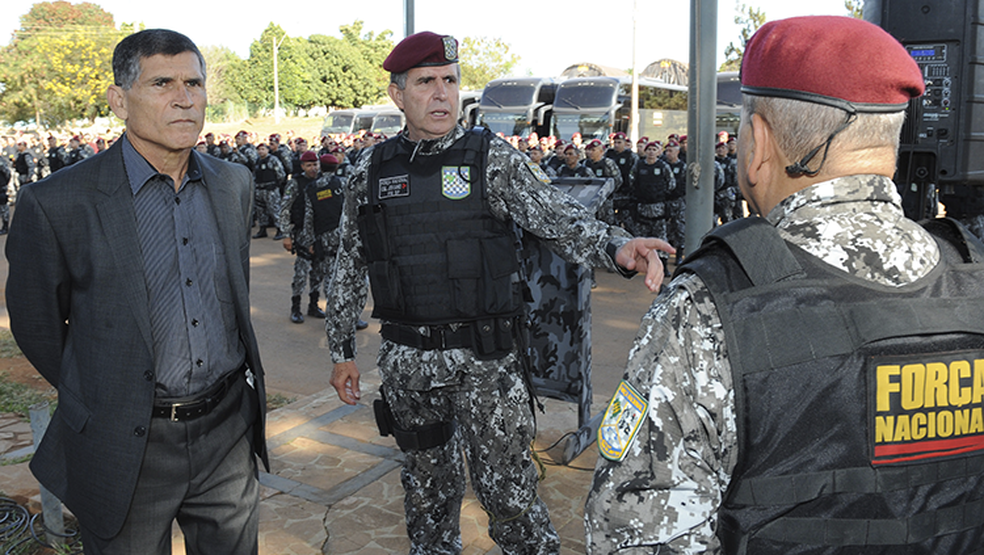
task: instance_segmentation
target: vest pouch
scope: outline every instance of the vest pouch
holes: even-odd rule
[[[399,270],[396,265],[385,259],[368,263],[368,270],[373,297],[374,307],[392,313],[401,314],[405,312],[404,299],[401,289]]]
[[[359,230],[363,243],[363,249],[368,261],[387,260],[391,257],[390,253],[386,224],[383,212],[383,205],[364,205],[359,207],[359,212],[357,220]]]
[[[447,266],[448,276],[452,297],[452,311],[460,316],[465,316],[479,313],[478,285],[482,276],[482,252],[476,248],[476,241],[472,239],[449,239],[446,243]]]
[[[485,281],[481,300],[485,313],[492,315],[513,314],[519,307],[520,297],[513,281],[518,281],[519,266],[513,239],[507,236],[500,236],[481,240],[481,246],[485,275],[489,277]]]

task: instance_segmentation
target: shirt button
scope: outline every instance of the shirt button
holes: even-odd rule
[[[133,432],[134,436],[139,437],[143,437],[146,433],[146,428],[143,426],[139,426],[135,428]]]
[[[195,319],[194,318],[191,322],[191,324],[193,327],[197,327],[199,324],[199,320]]]
[[[185,284],[187,286],[191,286],[193,282],[190,278],[187,278]]]
[[[187,245],[189,241],[190,240],[186,237],[184,238],[182,238],[182,245]]]
[[[147,370],[143,375],[144,379],[147,381],[152,381],[154,378],[154,372]]]
[[[179,205],[181,202],[180,198],[179,197],[175,197],[175,203]]]
[[[199,367],[202,367],[204,363],[203,360],[199,359],[194,363]]]

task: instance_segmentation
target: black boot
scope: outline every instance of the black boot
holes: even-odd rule
[[[316,317],[324,319],[326,315],[323,310],[321,310],[318,304],[319,297],[319,293],[316,291],[312,291],[310,294],[310,298],[307,313],[308,316]]]
[[[274,237],[273,236],[273,240],[277,240],[278,241],[283,239],[287,236],[286,235],[282,233],[280,229],[278,228]]]
[[[266,227],[260,227],[257,233],[252,236],[252,238],[256,239],[260,238],[264,238],[268,237]]]
[[[0,235],[3,235],[8,233],[8,228],[9,222],[5,221],[4,220],[2,227],[1,229],[0,227]]]
[[[300,306],[301,298],[300,296],[292,296],[291,299],[292,303],[291,312],[290,318],[293,323],[298,324],[302,324],[304,321],[304,316],[302,315]]]

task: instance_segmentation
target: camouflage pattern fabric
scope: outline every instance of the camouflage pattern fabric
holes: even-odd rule
[[[501,530],[492,532],[493,540],[502,541],[503,553],[558,553],[559,546],[545,509],[536,497],[529,443],[533,435],[527,429],[530,416],[524,388],[519,388],[517,362],[513,353],[495,361],[478,361],[469,348],[425,351],[383,340],[378,357],[379,372],[391,398],[398,404],[412,398],[415,406],[443,407],[443,413],[421,412],[396,416],[401,423],[413,418],[442,418],[451,410],[456,418],[488,386],[499,392],[481,412],[482,422],[472,425],[466,417],[459,422],[458,447],[437,448],[408,458],[404,467],[408,528],[413,553],[456,553],[459,501],[447,501],[447,496],[457,499],[457,491],[464,488],[459,449],[465,450],[476,491],[482,490],[482,504],[499,520],[514,518]],[[605,248],[610,243],[619,248],[629,239],[628,234],[594,219],[580,203],[537,178],[525,157],[502,139],[492,138],[485,172],[490,212],[502,221],[511,220],[537,237],[571,263],[618,270]],[[358,208],[367,203],[367,168],[372,156],[362,156],[347,184],[341,221],[334,279],[328,295],[326,329],[332,362],[355,360],[355,326],[367,296],[367,267],[356,219]],[[439,156],[466,131],[458,127],[442,138],[417,142],[412,156]],[[483,424],[500,415],[511,414],[499,428]],[[441,468],[440,480],[435,483],[431,468]],[[498,454],[487,462],[481,459],[494,450]],[[441,521],[441,528],[435,530],[430,524]],[[484,466],[488,471],[474,472]]]
[[[426,391],[418,391],[400,387],[400,378],[389,374],[382,381],[397,425],[404,429],[453,420],[456,424],[455,434],[447,444],[427,450],[406,452],[401,478],[405,493],[405,510],[412,555],[450,555],[461,553],[460,510],[465,490],[465,466],[460,453],[464,450],[475,495],[490,516],[489,535],[506,554],[555,554],[559,552],[559,537],[550,522],[546,506],[536,493],[539,472],[528,454],[535,430],[526,387],[520,375],[519,362],[514,353],[495,361],[478,361],[462,350],[454,355],[461,370],[446,386]],[[385,342],[379,358],[387,356],[384,350],[396,348],[394,344]]]
[[[721,547],[715,534],[717,509],[730,480],[738,456],[731,369],[720,319],[704,283],[692,274],[682,273],[663,290],[643,320],[623,378],[648,400],[647,416],[621,462],[599,457],[585,509],[585,524],[589,554],[632,553],[718,553]],[[870,282],[900,287],[927,275],[941,260],[936,241],[916,223],[905,219],[894,183],[882,176],[862,175],[836,179],[808,187],[784,199],[767,217],[784,238],[831,265]]]
[[[984,213],[975,215],[960,219],[960,222],[966,226],[978,239],[984,241]]]
[[[280,192],[276,188],[272,189],[261,189],[257,188],[255,191],[255,207],[254,211],[256,215],[258,226],[265,227],[275,226],[278,224],[280,209]]]

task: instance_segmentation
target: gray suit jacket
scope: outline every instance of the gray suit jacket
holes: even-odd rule
[[[153,348],[148,300],[131,191],[124,168],[120,141],[107,151],[58,172],[44,181],[21,188],[6,247],[9,269],[6,293],[11,327],[18,344],[35,368],[58,390],[59,404],[48,430],[30,465],[35,476],[70,508],[84,526],[100,537],[112,537],[120,530],[131,501],[146,444],[155,390]],[[267,466],[264,432],[265,405],[264,376],[250,319],[248,291],[252,180],[244,167],[191,152],[199,160],[218,228],[233,292],[237,321],[249,365],[256,377],[255,403],[248,405],[247,422],[253,421],[253,448]]]

